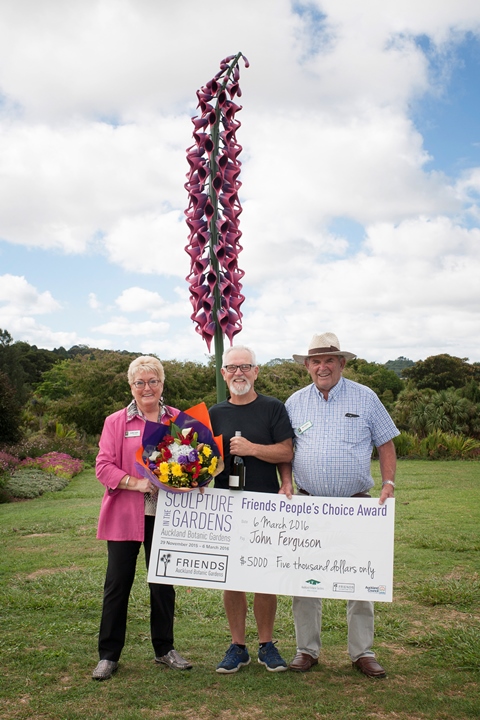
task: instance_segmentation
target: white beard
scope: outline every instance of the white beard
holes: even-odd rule
[[[237,396],[242,396],[246,394],[250,391],[252,387],[251,383],[247,379],[243,384],[239,386],[235,384],[235,380],[231,382],[229,389],[231,393]]]

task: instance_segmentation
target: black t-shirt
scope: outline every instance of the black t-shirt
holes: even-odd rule
[[[294,436],[288,415],[282,402],[275,398],[259,394],[255,400],[245,405],[237,405],[226,400],[212,407],[209,411],[214,435],[222,435],[224,452],[225,468],[215,479],[215,487],[227,489],[230,469],[231,458],[230,451],[230,439],[234,436],[236,431],[241,431],[242,436],[251,442],[264,445],[273,445]],[[276,469],[276,464],[267,462],[251,456],[247,456],[243,459],[245,463],[245,490],[256,492],[267,492],[274,493],[278,492],[279,486]]]

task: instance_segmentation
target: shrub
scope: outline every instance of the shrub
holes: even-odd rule
[[[397,457],[402,458],[418,458],[420,454],[419,445],[419,441],[416,435],[403,431],[398,436],[393,439],[396,451]]]
[[[41,495],[45,492],[63,490],[68,484],[68,479],[53,474],[36,468],[28,467],[21,467],[16,470],[14,475],[8,480],[5,486],[5,490],[8,495],[14,498],[21,499],[32,499]]]
[[[0,451],[0,471],[3,471],[7,473],[15,469],[19,463],[19,459],[13,455],[5,452]]]
[[[437,459],[446,459],[450,460],[457,459],[468,459],[478,457],[480,450],[480,441],[473,438],[469,438],[462,435],[458,435],[437,431],[432,433],[420,441],[420,451],[421,457],[434,460]]]
[[[19,463],[19,459],[5,452],[0,452],[0,503],[9,502],[10,496],[6,488],[8,482],[10,481],[12,473]]]

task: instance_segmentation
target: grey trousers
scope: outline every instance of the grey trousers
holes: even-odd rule
[[[296,635],[297,651],[310,655],[314,658],[318,658],[321,646],[322,602],[321,598],[293,597],[293,611]],[[347,601],[348,647],[348,652],[353,663],[363,656],[376,657],[372,650],[374,635],[374,605],[372,601]]]

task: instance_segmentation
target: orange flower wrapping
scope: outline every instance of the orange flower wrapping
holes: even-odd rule
[[[186,492],[206,485],[224,468],[222,436],[213,437],[209,414],[204,402],[168,420],[165,424],[153,423],[147,420],[143,436],[142,447],[136,452],[136,465],[140,472],[158,487],[175,492]]]

